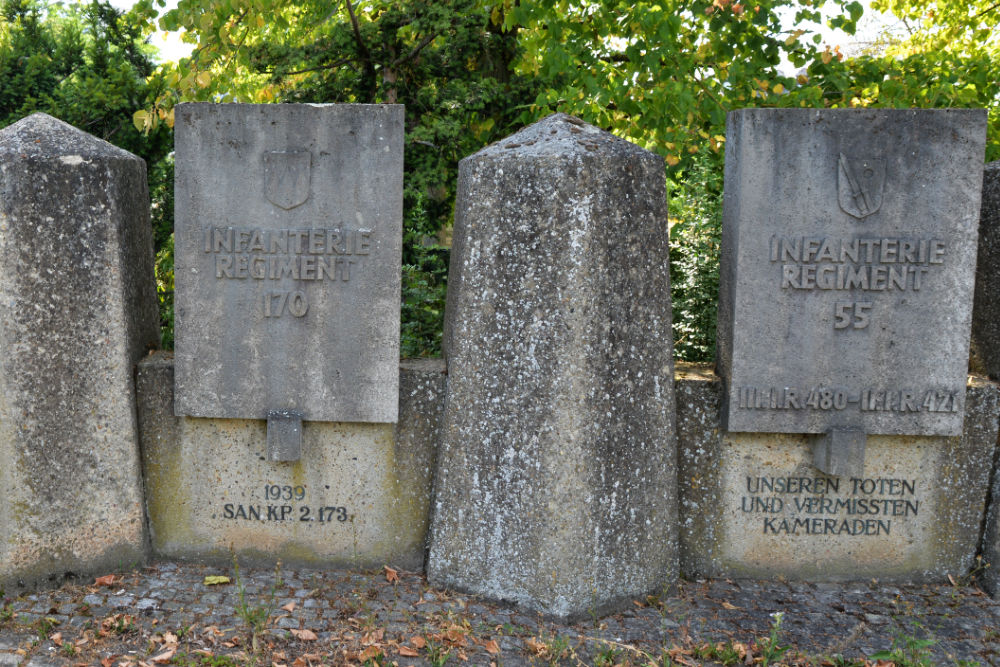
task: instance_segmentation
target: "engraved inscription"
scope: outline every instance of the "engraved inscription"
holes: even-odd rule
[[[213,272],[216,279],[253,280],[281,280],[287,278],[298,281],[328,281],[341,284],[349,282],[372,250],[372,230],[362,228],[262,229],[211,226],[203,229],[203,251],[213,257]],[[271,290],[263,293],[260,299],[261,312],[265,318],[279,318],[286,314],[299,318],[303,317],[309,312],[309,298],[304,289],[291,290]]]
[[[741,497],[740,510],[743,514],[759,517],[762,532],[767,535],[782,535],[803,536],[826,535],[869,536],[890,535],[895,527],[918,516],[921,502],[917,495],[917,481],[913,479],[883,478],[795,477],[751,476],[746,476],[746,494]]]
[[[944,263],[947,252],[947,242],[937,239],[876,238],[837,239],[821,237],[785,237],[773,236],[770,241],[769,258],[772,264],[780,264],[780,289],[811,290],[859,291],[870,293],[890,291],[919,291],[926,282],[928,273]],[[840,330],[867,329],[875,304],[871,299],[855,301],[837,301],[833,307],[833,329]]]
[[[741,386],[736,388],[738,408],[748,410],[823,410],[821,411],[856,409],[862,412],[939,413],[958,413],[960,391],[936,390],[890,390],[875,388],[856,390],[840,387],[769,387]]]
[[[303,485],[293,487],[289,485],[264,485],[264,501],[275,501],[264,504],[254,503],[223,503],[221,518],[229,520],[268,522],[288,522],[292,521],[324,523],[338,522],[343,523],[352,519],[345,506],[312,505],[308,504],[296,505],[291,503],[304,502],[307,498],[307,487]]]

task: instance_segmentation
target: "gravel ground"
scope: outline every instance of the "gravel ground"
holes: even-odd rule
[[[564,624],[502,604],[431,588],[420,574],[388,570],[371,572],[282,569],[277,587],[275,570],[224,568],[161,562],[140,571],[120,573],[0,601],[0,666],[149,665],[255,665],[302,667],[320,665],[592,665],[599,666],[756,664],[787,665],[1000,665],[1000,604],[971,586],[897,586],[878,583],[822,584],[738,580],[687,581],[662,596],[639,600],[619,614]],[[229,582],[209,584],[205,577],[225,577]],[[768,640],[780,619],[775,643]]]

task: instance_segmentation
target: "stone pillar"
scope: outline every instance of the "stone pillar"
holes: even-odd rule
[[[1000,161],[994,161],[985,166],[983,175],[982,194],[979,223],[979,236],[972,324],[971,362],[972,370],[986,374],[995,379],[1000,379]]]
[[[449,386],[438,463],[428,571],[431,583],[505,600],[557,617],[576,617],[606,611],[632,598],[670,586],[677,576],[676,487],[672,345],[665,180],[662,158],[574,118],[557,113],[461,161],[445,333]]]
[[[145,530],[138,456],[133,366],[159,339],[153,271],[153,258],[145,164],[140,158],[39,112],[0,131],[0,489],[0,586],[9,592],[70,573],[78,575],[132,565],[144,559]]]
[[[972,325],[971,362],[972,370],[986,374],[995,379],[1000,378],[1000,160],[986,164],[984,171],[979,226],[979,240]],[[991,566],[980,573],[983,586],[996,598],[1000,593],[1000,499],[1000,470],[994,453],[992,491],[986,518],[982,549],[983,560]]]

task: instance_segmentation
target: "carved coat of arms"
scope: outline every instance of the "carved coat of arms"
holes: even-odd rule
[[[842,210],[855,218],[862,219],[878,211],[882,203],[886,172],[885,160],[881,158],[849,158],[842,153],[839,157],[838,172],[838,201]]]
[[[299,206],[309,198],[311,182],[311,153],[307,151],[275,151],[264,153],[263,158],[265,195],[270,202],[279,207],[287,210]]]

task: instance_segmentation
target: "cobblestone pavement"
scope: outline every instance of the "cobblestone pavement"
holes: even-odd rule
[[[563,625],[508,606],[431,588],[420,574],[391,571],[367,572],[284,569],[275,588],[275,570],[242,570],[237,578],[232,569],[162,562],[143,570],[0,600],[0,666],[46,667],[60,665],[282,665],[293,667],[358,664],[383,665],[678,665],[763,664],[778,611],[782,622],[769,664],[800,665],[889,665],[870,658],[879,651],[909,649],[909,663],[897,652],[896,665],[1000,665],[1000,604],[971,586],[893,586],[876,583],[843,585],[719,580],[684,582],[670,594],[638,601],[619,614]],[[209,576],[229,577],[229,583],[207,585]],[[252,629],[255,613],[262,623],[255,641]],[[244,589],[245,611],[241,614],[240,588]]]

